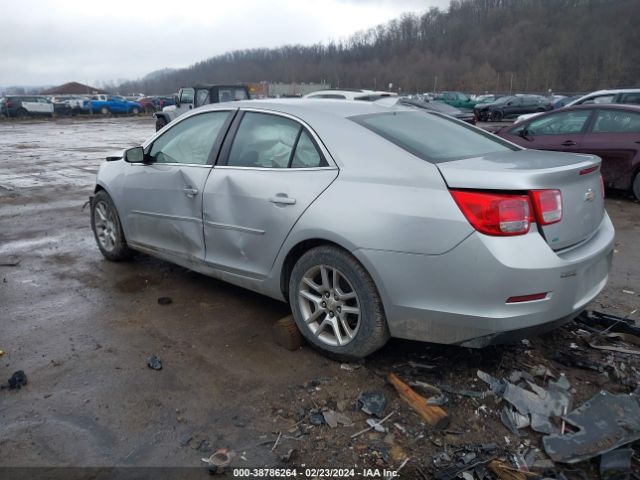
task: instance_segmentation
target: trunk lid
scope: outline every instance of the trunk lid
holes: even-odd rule
[[[604,213],[604,202],[601,191],[599,166],[601,162],[597,156],[528,150],[513,151],[439,163],[437,166],[449,188],[479,190],[490,190],[506,192],[527,192],[532,190],[557,189],[562,193],[563,216],[561,222],[537,228],[553,250],[559,250],[572,246],[590,237],[601,223]],[[599,167],[594,170],[589,172],[594,167]]]

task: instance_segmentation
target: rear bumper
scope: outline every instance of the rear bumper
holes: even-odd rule
[[[442,255],[419,255],[375,250],[357,250],[353,252],[374,277],[383,301],[391,335],[400,338],[448,344],[460,344],[471,347],[479,347],[509,341],[550,330],[573,319],[606,285],[613,255],[614,229],[606,212],[599,228],[588,241],[565,252],[555,253],[534,228],[529,234],[518,237],[490,237],[475,232],[452,250]],[[505,303],[509,297],[548,292],[546,299],[519,303]]]

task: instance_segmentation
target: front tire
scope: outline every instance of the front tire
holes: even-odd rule
[[[140,110],[136,107],[135,106],[132,110],[133,115],[137,116],[140,112]]]
[[[302,334],[311,345],[340,359],[352,359],[365,357],[382,347],[390,338],[382,303],[373,280],[361,264],[353,257],[343,250],[333,246],[321,246],[312,249],[302,255],[293,268],[289,283],[289,299],[295,321]]]
[[[503,112],[498,110],[491,112],[491,120],[495,122],[498,122],[502,121],[503,117]]]
[[[95,195],[91,210],[91,225],[97,245],[104,257],[108,260],[116,262],[126,260],[132,257],[133,252],[127,245],[116,208],[111,198],[106,191],[102,190]]]
[[[106,116],[107,115],[109,114],[109,111],[107,107],[102,107],[100,111],[101,114]]]

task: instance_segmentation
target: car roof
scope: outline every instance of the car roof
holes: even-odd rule
[[[288,99],[246,100],[207,105],[199,108],[198,111],[227,109],[231,106],[238,108],[246,108],[270,110],[276,112],[288,114],[305,120],[313,118],[318,120],[338,117],[343,118],[360,115],[389,112],[389,107],[380,105],[375,102],[367,102],[355,100],[327,99],[304,99],[292,98]],[[414,111],[410,108],[398,106],[399,110]]]

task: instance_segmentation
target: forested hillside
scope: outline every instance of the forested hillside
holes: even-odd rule
[[[434,8],[421,15],[404,15],[388,23],[354,35],[344,42],[306,46],[294,45],[279,48],[236,51],[213,57],[184,69],[161,72],[121,85],[119,91],[143,91],[150,94],[173,92],[180,86],[200,82],[326,82],[335,87],[386,89],[389,83],[403,91],[425,91],[451,89],[473,92],[498,91],[542,92],[551,89],[557,92],[586,91],[607,87],[640,86],[640,0],[453,0],[447,12]]]

